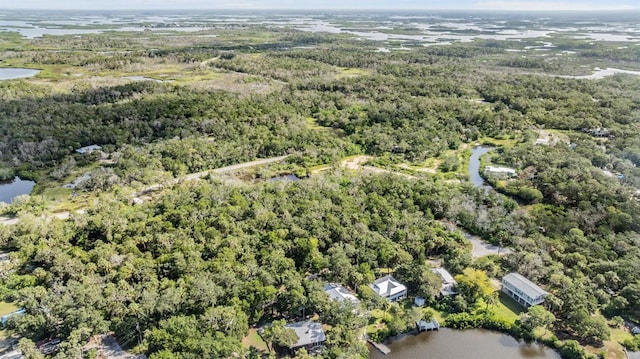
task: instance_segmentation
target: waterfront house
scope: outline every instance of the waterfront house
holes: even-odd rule
[[[321,324],[317,322],[309,321],[303,321],[285,325],[285,329],[292,329],[296,334],[299,340],[289,348],[288,348],[291,353],[301,348],[305,348],[308,352],[320,350],[326,340],[326,337]]]
[[[454,289],[457,284],[452,275],[443,267],[442,267],[432,269],[432,272],[436,274],[440,277],[442,281],[442,285],[440,291],[441,296],[450,296],[458,293]]]
[[[407,287],[405,286],[394,278],[389,275],[378,279],[373,283],[368,286],[377,294],[382,297],[387,299],[392,302],[395,302],[404,298],[407,296]]]
[[[346,302],[347,301],[353,303],[354,305],[359,303],[359,300],[348,290],[340,284],[332,283],[328,283],[323,289],[329,296],[331,300],[342,302]]]
[[[517,173],[515,169],[510,168],[506,167],[486,166],[484,171],[486,175],[490,175],[495,177],[508,178],[516,177]]]
[[[549,293],[518,273],[509,273],[502,278],[502,291],[523,306],[528,307],[543,303],[545,298]]]

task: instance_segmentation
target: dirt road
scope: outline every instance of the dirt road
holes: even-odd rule
[[[189,181],[199,179],[208,175],[209,174],[222,174],[232,172],[238,170],[282,161],[289,157],[289,155],[274,157],[247,162],[200,172],[185,175],[179,177],[174,180],[174,183],[178,183],[184,181]],[[20,218],[12,218],[0,216],[0,225],[10,225],[17,224],[20,220]],[[71,214],[70,212],[59,212],[52,214],[52,216],[59,219],[64,220],[68,219]],[[158,184],[148,187],[149,188],[162,188],[162,186]],[[74,212],[80,214],[84,214],[84,209]]]

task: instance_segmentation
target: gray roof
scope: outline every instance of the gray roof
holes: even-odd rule
[[[432,269],[432,272],[439,275],[443,283],[441,287],[440,292],[442,295],[447,296],[452,295],[457,293],[454,289],[457,283],[451,274],[443,267],[441,267]]]
[[[332,283],[328,283],[323,289],[329,296],[331,300],[335,300],[340,302],[349,301],[356,305],[360,301],[349,291],[340,284]]]
[[[457,284],[455,280],[451,274],[444,268],[442,267],[438,267],[440,268],[436,268],[432,269],[432,272],[438,274],[441,278],[444,284],[453,284],[453,285]]]
[[[81,154],[91,153],[92,152],[101,150],[101,146],[97,145],[89,145],[91,146],[87,146],[76,149],[76,153],[77,152]]]
[[[519,289],[525,294],[531,298],[536,298],[540,296],[545,296],[550,294],[544,290],[540,287],[521,275],[517,273],[509,273],[503,277],[503,281],[507,282]]]
[[[298,342],[291,347],[295,348],[308,345],[314,343],[326,341],[326,337],[322,328],[322,325],[319,323],[311,321],[304,321],[302,322],[298,322],[285,325],[285,328],[289,329],[293,329],[298,337]]]

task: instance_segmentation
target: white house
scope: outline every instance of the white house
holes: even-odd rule
[[[328,283],[323,289],[329,296],[331,300],[342,302],[348,301],[354,304],[358,304],[359,300],[348,290],[339,284],[333,283]]]
[[[442,281],[442,285],[439,293],[443,296],[448,296],[453,295],[458,293],[454,289],[457,283],[454,279],[452,275],[443,267],[441,267],[432,269],[432,272],[438,274]]]
[[[535,140],[535,145],[547,145],[547,147],[550,143],[550,142],[549,138],[539,138]]]
[[[394,278],[389,275],[378,279],[372,284],[368,285],[376,294],[393,302],[397,301],[406,297],[407,295],[407,287],[405,286]]]
[[[94,152],[99,151],[102,149],[101,146],[97,145],[89,145],[91,146],[87,146],[76,149],[76,152],[82,154],[86,154]]]
[[[511,168],[506,167],[486,166],[484,171],[486,175],[491,175],[503,177],[515,177],[517,174],[516,170]]]
[[[549,293],[518,273],[509,273],[502,278],[502,291],[523,306],[528,307],[543,303],[545,298]]]
[[[292,323],[285,325],[285,328],[294,330],[299,340],[289,348],[295,350],[303,347],[309,350],[320,347],[324,344],[326,337],[321,324],[317,322],[309,321]]]

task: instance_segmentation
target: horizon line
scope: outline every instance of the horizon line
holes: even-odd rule
[[[614,8],[572,9],[538,9],[534,10],[528,9],[469,8],[404,8],[400,9],[396,8],[297,8],[278,8],[274,7],[256,8],[251,9],[245,8],[146,8],[37,8],[33,7],[21,8],[10,8],[0,7],[0,11],[25,10],[34,11],[201,11],[205,10],[228,11],[241,11],[245,12],[258,11],[357,11],[393,11],[397,12],[404,11],[476,11],[485,12],[489,11],[494,12],[574,12],[631,11],[640,11],[640,7],[627,8],[623,7]]]

